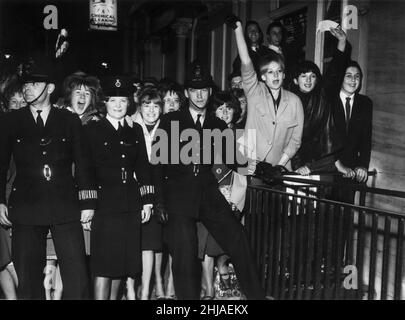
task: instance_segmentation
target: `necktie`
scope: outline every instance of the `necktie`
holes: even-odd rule
[[[121,134],[123,126],[122,128],[122,126],[120,121],[118,121],[118,126],[117,131],[120,135]]]
[[[198,114],[197,117],[196,124],[195,122],[196,128],[201,136],[202,133],[202,126],[200,120],[200,119],[202,115],[203,114]]]
[[[37,126],[39,129],[43,129],[44,127],[44,123],[42,118],[41,115],[42,110],[37,110],[36,113],[37,111],[37,116],[36,120]]]
[[[350,97],[346,97],[345,111],[346,113],[346,130],[348,130],[350,117],[350,102],[351,98]]]
[[[202,138],[203,140],[202,131],[202,126],[200,120],[202,114],[198,114],[197,116],[197,120],[196,121],[195,126],[198,132],[200,137],[200,141],[199,144],[200,150],[199,155],[200,159],[199,163],[202,163],[203,149],[203,143]],[[198,172],[198,169],[194,169],[197,170]]]

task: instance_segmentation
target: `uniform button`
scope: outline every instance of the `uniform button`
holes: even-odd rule
[[[19,139],[17,139],[17,143],[20,143],[22,141]]]
[[[98,189],[101,189],[103,187],[99,186],[98,185]]]
[[[216,171],[217,174],[221,174],[222,172],[222,171],[219,167]]]
[[[123,153],[122,158],[125,158],[125,155]]]
[[[41,142],[45,142],[45,139],[43,138],[42,137]]]
[[[45,151],[43,151],[42,154],[45,155],[48,153]]]
[[[120,169],[123,171],[126,169],[123,167]]]
[[[199,174],[196,173],[193,175],[197,176]]]
[[[123,180],[124,185],[126,182],[126,180]]]
[[[16,191],[16,188],[13,188],[13,191]]]
[[[138,143],[138,140],[136,140],[135,143]]]
[[[107,146],[109,144],[106,142],[104,142],[104,145]]]
[[[67,140],[64,138],[61,140],[64,142]]]
[[[123,143],[123,141],[120,141],[121,146]]]

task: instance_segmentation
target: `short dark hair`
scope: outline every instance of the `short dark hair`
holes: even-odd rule
[[[262,45],[263,43],[263,33],[261,28],[258,22],[257,22],[253,20],[250,20],[246,22],[245,29],[245,38],[248,45],[250,46],[250,40],[247,33],[247,30],[250,25],[255,25],[258,29],[259,37],[258,41],[259,45]]]
[[[279,21],[275,21],[271,23],[270,23],[267,28],[266,33],[268,35],[269,35],[272,28],[277,27],[281,28],[281,29],[284,34],[284,27]]]
[[[151,86],[153,87],[157,87],[158,85],[158,80],[154,77],[145,77],[143,81],[143,86],[145,87],[149,87],[147,86],[151,87]]]
[[[231,93],[238,99],[245,97],[246,99],[246,96],[243,90],[244,89],[237,88],[233,88],[232,90],[231,88]]]
[[[352,60],[348,61],[348,62],[345,69],[346,72],[348,68],[353,67],[357,68],[359,70],[361,79],[360,80],[364,79],[363,78],[363,74],[362,69],[357,61]]]
[[[148,103],[153,102],[160,106],[161,110],[163,107],[163,100],[159,90],[155,87],[146,86],[141,92],[139,96],[139,106],[141,106],[143,102],[144,103]]]
[[[172,81],[171,82],[167,81],[159,83],[159,90],[162,98],[163,100],[165,96],[168,92],[172,92],[176,93],[179,98],[180,102],[180,108],[184,107],[186,103],[186,98],[184,93],[184,89],[181,85],[176,82]]]
[[[6,105],[6,109],[8,109],[8,106],[11,98],[17,93],[23,94],[22,93],[23,83],[17,75],[13,75],[15,76],[11,76],[4,90],[4,97]]]
[[[264,70],[266,66],[270,64],[271,62],[275,62],[279,64],[284,72],[285,68],[285,65],[284,58],[279,54],[275,52],[272,52],[260,58],[259,66],[260,74],[261,75],[263,75],[267,70],[268,69]]]
[[[236,70],[233,70],[232,73],[229,74],[227,78],[229,82],[231,82],[233,78],[237,77],[241,77],[241,73],[240,69]]]
[[[320,81],[322,76],[319,68],[314,62],[307,60],[305,60],[298,64],[293,73],[293,77],[294,79],[298,78],[301,74],[306,74],[304,73],[312,72],[316,75],[317,79],[317,81]]]
[[[239,118],[241,113],[241,109],[239,101],[236,97],[236,96],[231,93],[231,91],[218,91],[212,96],[211,101],[211,110],[214,115],[219,106],[226,104],[228,108],[229,107],[233,109],[234,109],[234,113],[232,121],[232,123],[236,123],[236,122]]]
[[[357,61],[351,60],[350,59],[347,63],[345,70],[345,74],[347,70],[347,69],[351,67],[357,68],[359,70],[360,76],[360,81],[358,89],[355,91],[358,92],[360,91],[362,87],[363,73],[362,69]]]

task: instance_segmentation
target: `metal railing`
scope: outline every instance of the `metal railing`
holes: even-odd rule
[[[285,192],[285,188],[274,187],[248,186],[245,223],[257,265],[260,270],[261,282],[266,291],[267,298],[278,299],[405,299],[404,240],[404,216],[398,213],[319,198],[320,192],[311,192],[309,187],[296,186],[289,192]],[[360,187],[361,198],[367,192],[405,198],[405,193],[369,188]],[[320,181],[318,185],[326,185]]]

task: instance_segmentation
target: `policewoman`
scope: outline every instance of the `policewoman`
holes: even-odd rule
[[[98,204],[91,228],[91,262],[92,272],[95,277],[94,286],[94,298],[100,300],[117,298],[116,293],[110,296],[112,284],[116,287],[121,279],[134,276],[142,271],[141,234],[141,223],[147,222],[151,215],[154,191],[144,136],[141,126],[134,123],[131,128],[125,119],[130,103],[130,89],[129,82],[124,77],[109,77],[102,81],[103,92],[106,97],[106,117],[98,121],[89,123],[85,128],[90,148],[91,159],[98,189]]]
[[[89,294],[82,226],[92,219],[96,203],[97,192],[89,172],[88,159],[80,119],[69,111],[56,108],[50,101],[51,95],[55,89],[54,79],[51,74],[53,68],[50,61],[40,59],[35,61],[31,60],[23,65],[23,94],[27,106],[6,115],[0,125],[0,223],[13,228],[12,244],[12,257],[18,277],[18,299],[45,299],[44,272],[46,253],[46,235],[51,231],[60,265],[61,274],[64,285],[63,299],[87,299]],[[8,204],[5,200],[5,192],[7,172],[11,155],[15,161],[16,176]],[[75,177],[71,176],[73,162],[76,168]]]

